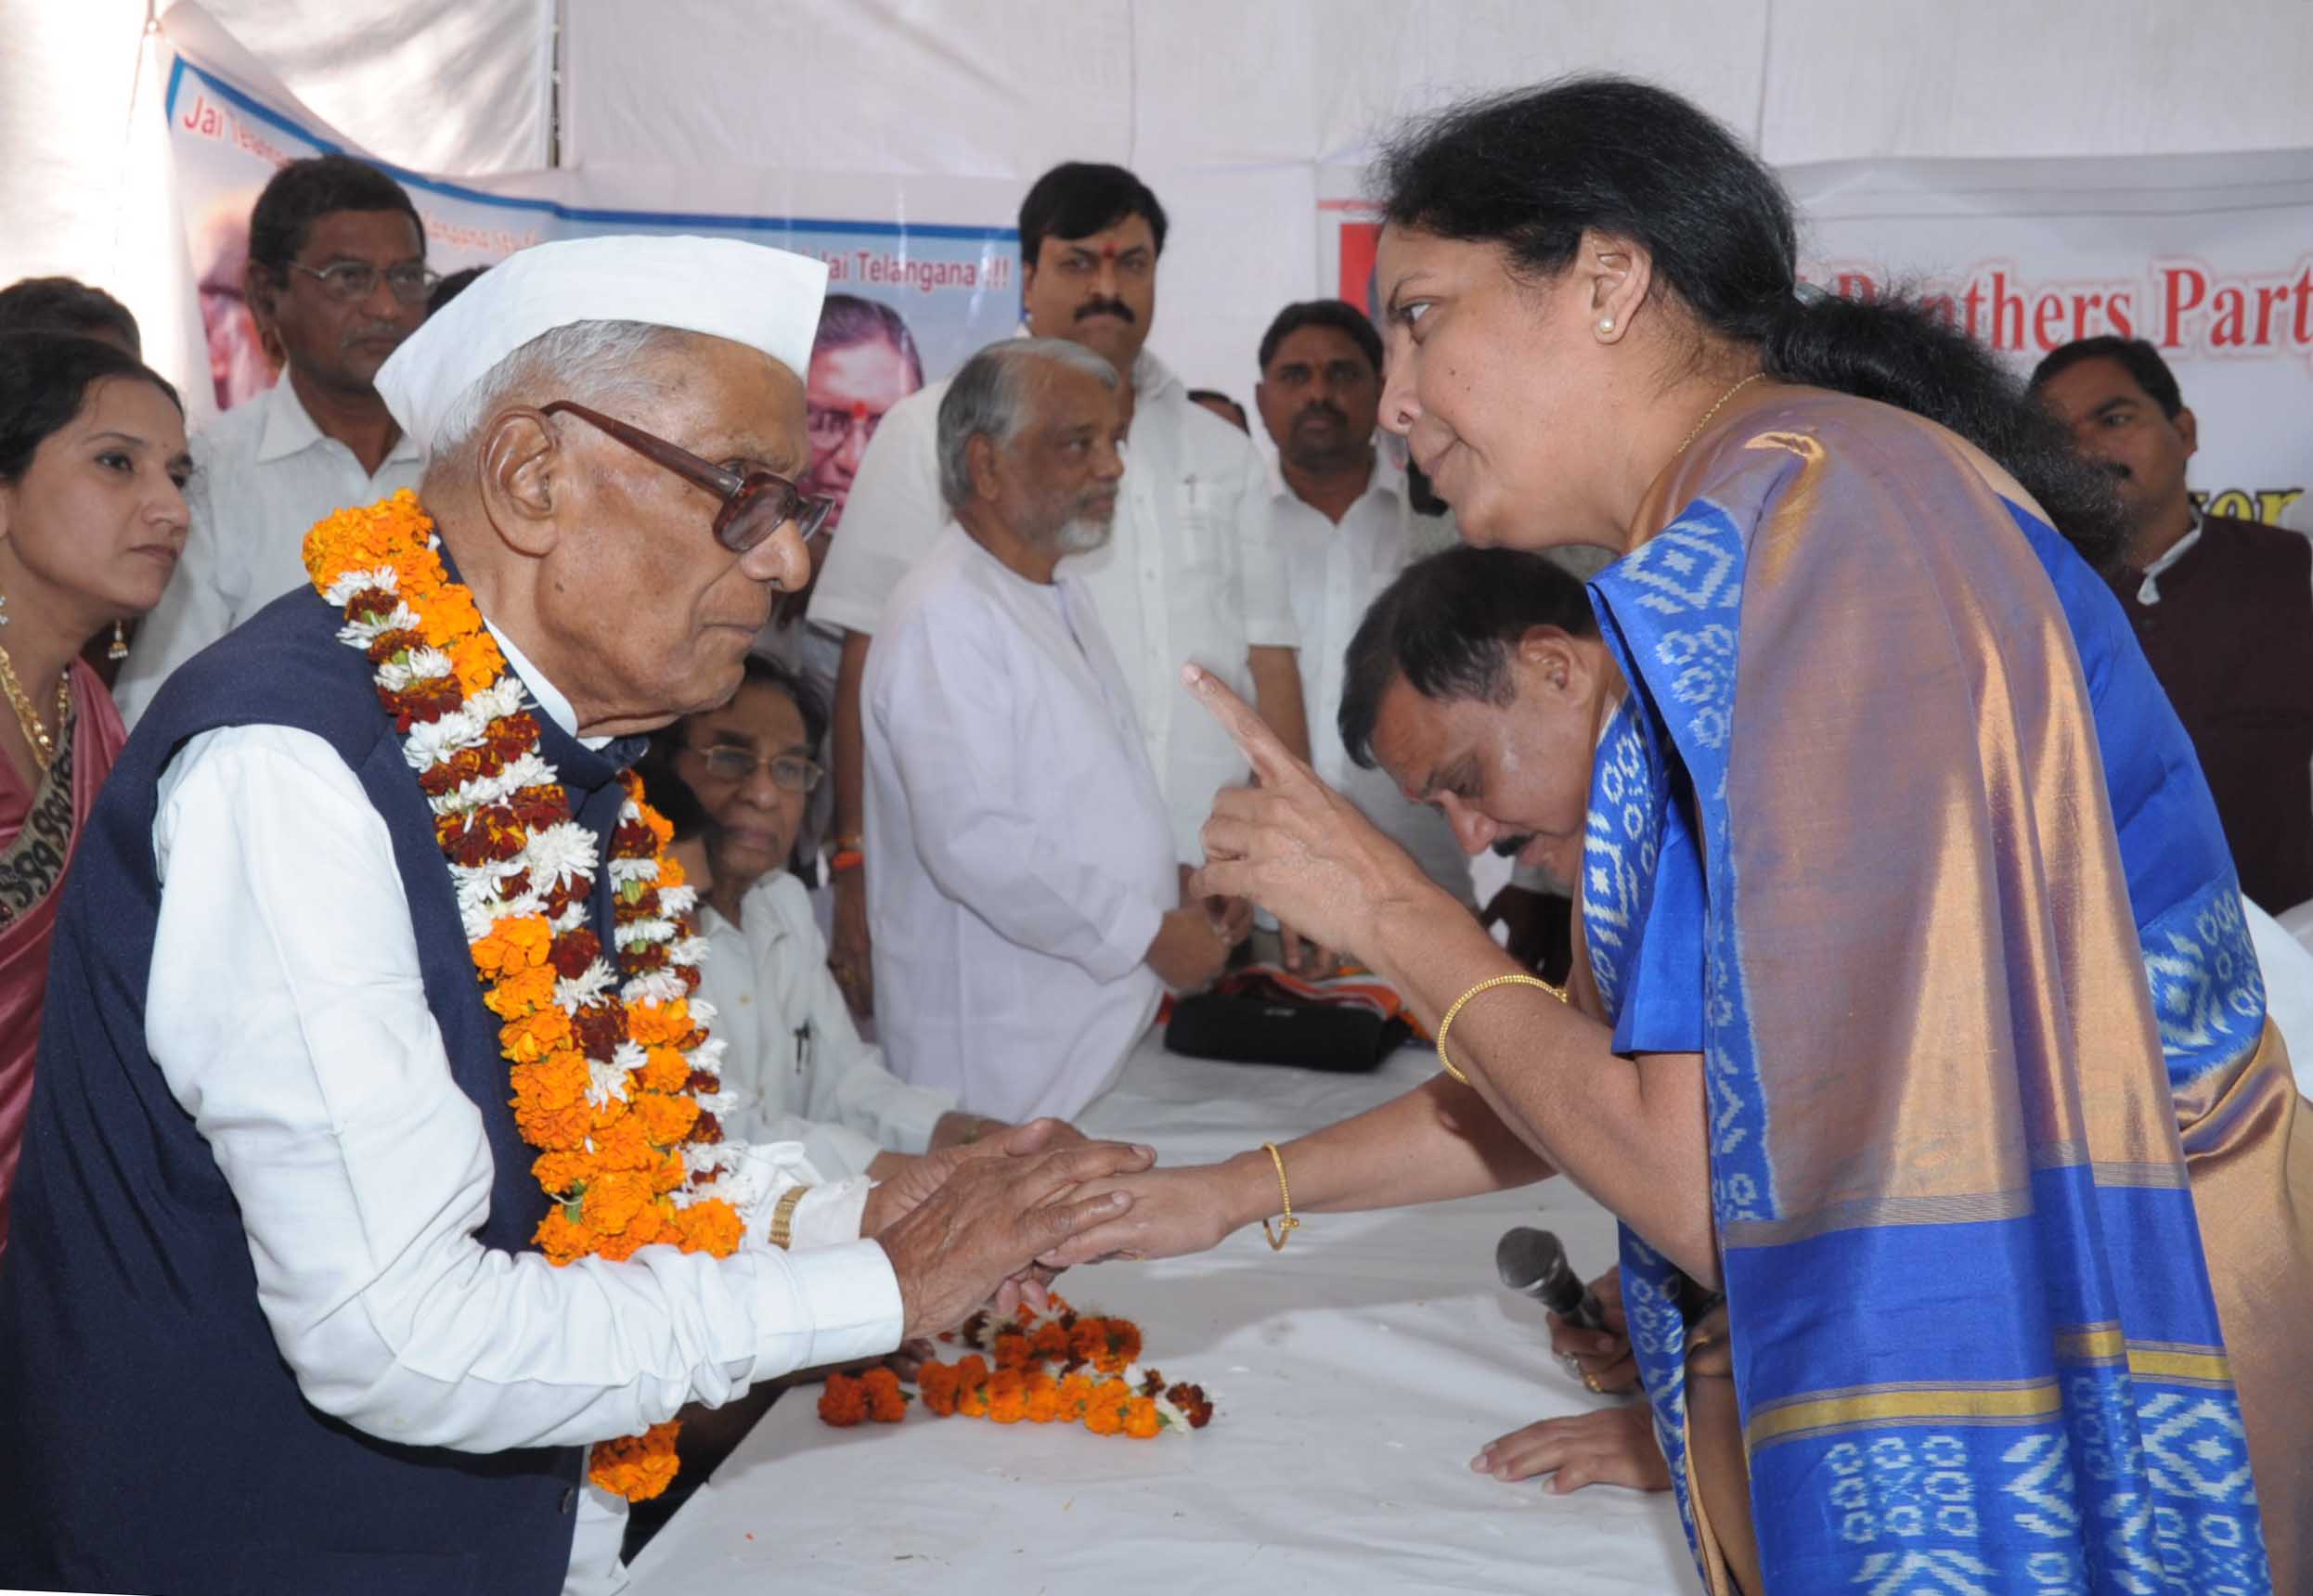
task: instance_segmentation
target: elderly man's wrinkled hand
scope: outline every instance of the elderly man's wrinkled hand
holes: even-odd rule
[[[1107,1191],[1085,1199],[1071,1195],[1077,1188],[1145,1171],[1155,1161],[1153,1150],[1126,1144],[1087,1141],[1016,1156],[963,1158],[938,1186],[877,1231],[874,1238],[889,1257],[901,1292],[905,1335],[929,1334],[952,1326],[988,1300],[1003,1282],[1084,1230],[1124,1215],[1132,1201],[1125,1192]]]

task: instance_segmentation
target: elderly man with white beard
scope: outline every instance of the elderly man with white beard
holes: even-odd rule
[[[1229,941],[1205,904],[1183,904],[1166,802],[1148,760],[1126,683],[1086,588],[1060,562],[1106,543],[1124,470],[1116,368],[1073,341],[1029,338],[991,345],[960,369],[939,403],[937,445],[941,492],[953,517],[884,611],[863,684],[869,894],[880,1033],[894,1074],[952,1093],[964,1110],[1008,1120],[1076,1115],[1113,1080],[1165,989],[1200,987],[1223,967]]]
[[[877,1355],[956,1321],[1062,1237],[1114,1210],[1066,1192],[1151,1155],[1106,1143],[1044,1149],[1049,1126],[927,1159],[894,1183],[821,1179],[796,1144],[722,1141],[709,1012],[689,1002],[701,946],[687,920],[693,900],[626,769],[642,731],[729,697],[774,595],[806,581],[805,534],[825,510],[794,485],[808,463],[801,379],[826,278],[821,264],[734,241],[640,237],[545,244],[499,265],[403,345],[378,378],[397,421],[431,449],[422,492],[331,516],[305,538],[310,580],[175,673],[143,718],[84,829],[60,920],[0,1318],[0,1587],[265,1593],[614,1590],[624,1503],[661,1490],[676,1465],[669,1419],[800,1367]]]

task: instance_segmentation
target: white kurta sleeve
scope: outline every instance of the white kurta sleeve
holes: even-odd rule
[[[1068,856],[1054,850],[1053,813],[1081,797],[1020,764],[1007,715],[1014,698],[1039,690],[1029,663],[1006,648],[1011,621],[981,608],[957,588],[936,608],[918,609],[896,634],[879,638],[870,680],[871,704],[915,825],[910,842],[935,884],[1011,942],[1077,964],[1100,982],[1118,981],[1143,963],[1165,912],[1137,883],[1107,870],[1105,859]],[[904,935],[902,928],[876,927],[876,935]]]
[[[948,515],[938,486],[936,444],[937,392],[926,389],[889,410],[864,452],[841,519],[813,587],[807,618],[814,624],[866,634],[874,632],[886,600],[930,545]]]
[[[147,1042],[173,1093],[208,1141],[242,1212],[265,1316],[307,1400],[365,1431],[397,1442],[483,1451],[635,1435],[692,1399],[719,1404],[756,1382],[796,1368],[875,1355],[897,1345],[902,1324],[898,1286],[882,1249],[857,1237],[864,1183],[838,1183],[809,1193],[794,1215],[798,1243],[845,1237],[845,1243],[787,1254],[756,1241],[726,1260],[649,1246],[623,1264],[590,1258],[557,1268],[541,1255],[485,1249],[474,1237],[486,1216],[494,1167],[479,1111],[455,1082],[424,991],[406,901],[385,825],[345,765],[318,738],[278,727],[246,727],[208,733],[188,742],[163,779],[154,842],[163,884],[148,998]],[[814,1177],[798,1146],[754,1149],[776,1168],[773,1189]]]
[[[226,551],[220,547],[211,503],[212,483],[207,470],[198,470],[185,489],[190,516],[186,547],[157,606],[139,620],[129,657],[123,663],[112,693],[124,724],[132,729],[170,674],[231,629],[235,597],[225,587],[223,564]]]
[[[880,1048],[862,1039],[828,965],[826,944],[812,915],[808,895],[792,877],[782,877],[775,892],[764,895],[787,932],[777,948],[783,969],[760,972],[761,978],[777,983],[788,995],[787,1011],[806,1017],[812,1033],[801,1112],[806,1120],[861,1134],[879,1147],[914,1154],[926,1152],[938,1118],[958,1107],[952,1094],[900,1080],[886,1065]],[[851,1167],[865,1168],[864,1161],[846,1162]]]

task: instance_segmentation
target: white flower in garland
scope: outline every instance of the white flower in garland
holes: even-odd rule
[[[679,929],[673,920],[663,918],[650,918],[630,921],[617,926],[615,932],[618,949],[623,952],[634,946],[673,942]]]
[[[614,888],[621,888],[635,882],[649,883],[656,880],[657,869],[655,861],[649,858],[614,857],[610,865],[610,877]],[[625,823],[634,823],[630,817]]]
[[[537,829],[518,860],[529,873],[532,884],[537,890],[548,891],[563,882],[581,880],[591,881],[596,871],[598,860],[597,840],[588,829],[569,820]]]
[[[382,614],[370,613],[357,619],[349,619],[340,629],[337,635],[340,641],[367,651],[379,637],[394,632],[414,632],[421,625],[420,618],[407,604],[397,600],[390,611]]]
[[[432,722],[414,723],[403,744],[405,761],[413,768],[421,771],[448,760],[457,753],[483,744],[486,724],[467,709],[452,710]]]
[[[421,647],[378,666],[375,678],[382,688],[394,691],[402,691],[418,682],[450,676],[454,667],[449,656],[438,649]]]
[[[363,570],[350,570],[343,573],[324,590],[323,596],[331,606],[342,609],[359,592],[373,590],[398,595],[400,576],[394,567],[387,565]]]
[[[593,1005],[616,983],[616,975],[602,959],[597,959],[577,977],[559,980],[556,988],[556,1002],[572,1011]]]
[[[622,1001],[630,1006],[649,1002],[665,1006],[685,998],[689,989],[679,974],[670,969],[663,969],[643,973],[628,980],[621,990]]]
[[[497,774],[468,781],[450,793],[431,800],[435,814],[460,813],[499,804],[524,788],[552,784],[556,779],[553,767],[536,753],[525,752],[508,763]]]
[[[697,888],[687,883],[679,886],[659,888],[662,911],[672,916],[685,916],[694,912],[699,903]]]
[[[628,1073],[616,1063],[589,1058],[588,1062],[590,1079],[587,1094],[588,1101],[597,1109],[606,1107],[612,1100],[626,1101],[628,1096]]]

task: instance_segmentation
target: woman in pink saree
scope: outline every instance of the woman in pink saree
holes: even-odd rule
[[[59,332],[21,332],[0,337],[0,692],[9,708],[0,718],[0,1259],[5,1257],[8,1203],[32,1093],[51,931],[77,832],[125,737],[102,681],[77,656],[86,641],[117,620],[142,614],[157,602],[183,547],[189,520],[182,487],[191,470],[180,405],[173,388],[135,358],[107,343]]]

